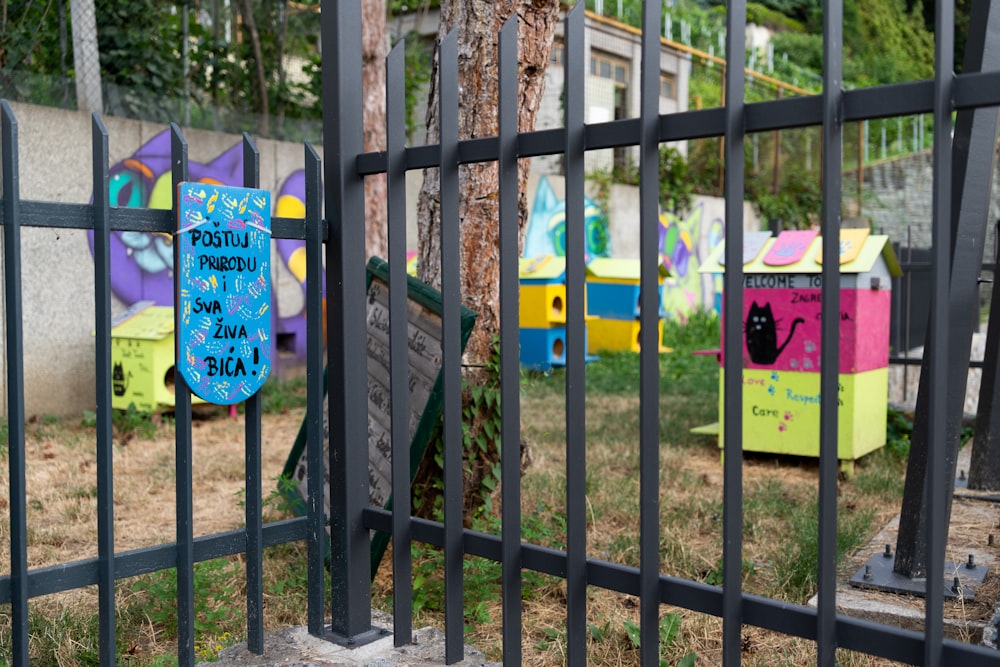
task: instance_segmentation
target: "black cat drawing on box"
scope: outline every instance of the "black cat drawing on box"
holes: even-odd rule
[[[777,334],[778,326],[772,312],[770,303],[765,303],[762,307],[754,301],[749,310],[745,326],[746,345],[752,362],[761,365],[773,365],[790,341],[797,325],[805,321],[801,316],[794,319],[787,337],[782,344],[778,347]]]

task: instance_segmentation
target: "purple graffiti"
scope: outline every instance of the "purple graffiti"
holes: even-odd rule
[[[115,296],[127,306],[146,299],[158,305],[173,306],[174,300],[173,237],[168,234],[137,232],[113,232],[111,236],[111,288]],[[170,131],[164,130],[136,150],[131,156],[112,166],[109,175],[109,198],[112,206],[170,209],[172,201]],[[238,142],[207,163],[188,162],[189,181],[238,186],[243,182],[242,146]],[[282,183],[274,214],[281,217],[301,217],[304,211],[305,171],[299,170],[289,175]],[[305,357],[305,309],[279,316],[274,305],[274,330],[279,334],[292,334],[294,354],[301,358]],[[283,263],[296,279],[304,296],[304,242],[279,238],[275,244]],[[263,221],[252,218],[232,222],[238,225],[256,225]],[[94,248],[93,231],[87,234],[91,252]],[[250,285],[248,289],[259,289],[259,283]],[[280,300],[280,294],[275,292],[274,300]]]

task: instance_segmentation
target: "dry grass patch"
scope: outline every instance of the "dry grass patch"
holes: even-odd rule
[[[87,414],[82,418],[32,417],[26,425],[26,471],[29,568],[35,568],[97,557],[96,431]],[[170,416],[132,415],[126,425],[121,413],[116,419],[114,458],[114,506],[116,551],[121,552],[175,541],[175,431]],[[193,424],[194,533],[197,537],[244,526],[244,418],[230,419],[223,410],[196,408]],[[116,590],[119,657],[129,665],[170,664],[170,655],[176,655],[175,585],[172,570],[118,581]],[[31,638],[30,649],[33,664],[77,666],[97,664],[97,595],[95,586],[32,599],[29,604]],[[197,653],[200,659],[214,656],[218,649],[245,636],[245,584],[241,557],[199,563],[196,568]],[[265,550],[265,619],[269,629],[305,623],[305,546],[285,545]],[[262,422],[262,495],[271,496],[305,412],[298,408],[268,414]],[[0,477],[0,562],[6,570],[10,562],[9,480]],[[10,651],[10,609],[0,609],[0,656]],[[271,519],[280,517],[273,501],[268,511]]]

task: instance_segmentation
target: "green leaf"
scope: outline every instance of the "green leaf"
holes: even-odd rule
[[[667,647],[673,644],[677,637],[679,631],[681,620],[679,615],[675,613],[669,613],[660,620],[659,629],[660,639],[662,647]]]
[[[626,620],[623,624],[626,633],[630,641],[636,648],[640,648],[641,631],[640,626],[631,620]]]
[[[692,652],[686,655],[678,662],[676,667],[695,667],[697,657],[696,653]]]

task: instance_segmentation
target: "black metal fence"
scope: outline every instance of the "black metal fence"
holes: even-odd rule
[[[362,153],[360,3],[327,1],[322,7],[324,162],[306,145],[307,219],[273,219],[273,236],[307,241],[308,311],[321,313],[324,250],[328,307],[330,529],[329,568],[324,567],[325,539],[322,493],[322,330],[313,317],[308,335],[308,516],[264,525],[260,514],[260,398],[247,402],[247,529],[194,539],[192,532],[191,394],[178,376],[176,404],[177,539],[171,544],[124,553],[114,552],[111,423],[109,236],[111,229],[173,233],[175,212],[109,206],[107,135],[94,117],[94,203],[84,206],[19,200],[17,123],[8,105],[2,106],[3,225],[7,344],[11,545],[11,574],[0,578],[0,604],[12,605],[14,665],[29,664],[28,608],[32,597],[97,584],[100,601],[101,665],[115,665],[115,580],[176,566],[179,665],[194,664],[193,575],[195,562],[236,553],[246,554],[248,639],[252,651],[264,647],[260,566],[264,546],[306,539],[309,559],[309,631],[349,645],[380,635],[371,625],[370,529],[392,533],[395,644],[407,644],[412,634],[411,542],[435,544],[444,549],[446,661],[459,661],[463,652],[463,558],[470,554],[502,563],[504,663],[520,665],[522,571],[533,570],[566,579],[567,664],[586,664],[588,587],[635,595],[640,601],[642,665],[659,665],[658,615],[665,604],[722,618],[723,665],[741,664],[741,630],[746,624],[816,642],[816,664],[833,665],[838,647],[915,665],[997,665],[1000,653],[943,638],[942,591],[928,587],[923,634],[848,617],[836,611],[838,344],[822,345],[819,499],[818,604],[813,608],[747,594],[742,590],[742,428],[741,347],[744,142],[749,133],[810,126],[823,129],[823,236],[834,238],[840,225],[842,125],[864,119],[933,112],[935,116],[934,246],[932,252],[927,440],[922,552],[928,581],[942,580],[951,480],[948,476],[946,407],[953,256],[952,223],[963,199],[952,195],[952,175],[979,167],[961,150],[953,150],[950,116],[957,112],[956,144],[963,140],[961,117],[1000,103],[1000,72],[952,74],[952,3],[938,3],[936,76],[933,80],[844,92],[840,81],[842,1],[826,2],[823,95],[745,104],[742,67],[726,70],[726,107],[658,115],[660,2],[643,6],[642,110],[639,118],[585,125],[582,4],[566,15],[566,121],[563,130],[517,131],[517,19],[507,22],[499,38],[498,136],[464,141],[455,132],[459,101],[454,33],[441,43],[441,142],[431,146],[406,148],[402,51],[398,46],[388,58],[388,139],[385,153]],[[658,146],[663,142],[713,136],[725,140],[726,248],[726,347],[722,587],[660,574],[660,438],[657,326],[658,230]],[[22,345],[20,228],[33,226],[94,229],[95,239],[99,557],[42,569],[28,569],[26,524]],[[638,568],[607,562],[587,554],[584,299],[584,156],[587,150],[638,145],[641,205],[640,553]],[[364,176],[386,172],[389,191],[390,343],[393,434],[407,433],[407,376],[405,322],[405,172],[440,166],[445,504],[443,522],[430,522],[369,505],[365,347]],[[558,551],[523,542],[520,536],[517,198],[516,163],[522,157],[564,154],[567,188],[566,550]],[[501,535],[488,535],[463,528],[462,479],[458,165],[486,161],[499,163],[501,274],[501,350],[503,514]],[[823,246],[823,342],[837,341],[839,314],[836,243]],[[979,39],[969,43],[985,52],[1000,51],[992,2],[977,2]],[[410,497],[407,438],[393,437],[393,496]],[[737,0],[728,6],[727,52],[743,54],[747,3]],[[186,142],[173,125],[173,182],[186,178]],[[251,139],[245,138],[245,184],[257,183],[257,157]],[[332,597],[332,619],[323,617],[326,591]]]

